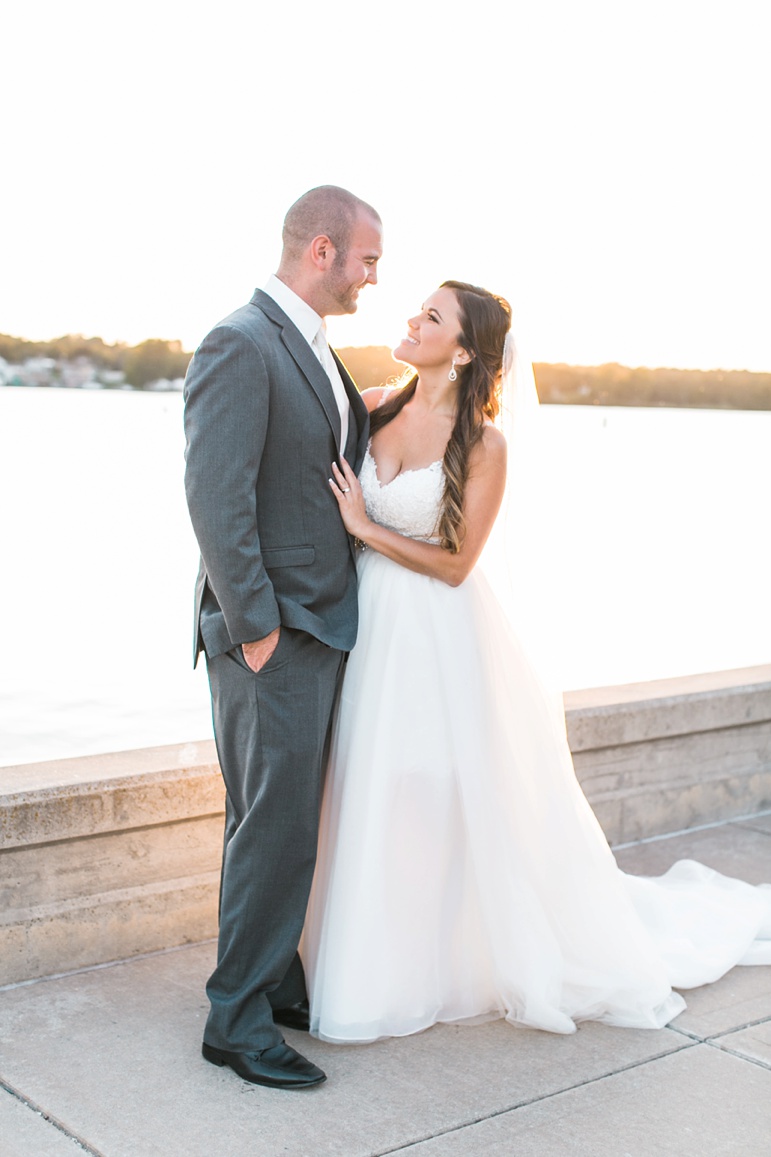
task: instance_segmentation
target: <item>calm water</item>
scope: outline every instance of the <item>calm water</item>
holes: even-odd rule
[[[0,452],[3,636],[0,675],[0,765],[210,737],[211,733],[205,673],[191,669],[191,612],[197,553],[184,502],[181,396],[0,388]],[[546,414],[560,466],[563,522],[560,542],[538,561],[555,591],[554,615],[563,645],[565,686],[576,688],[771,662],[769,504],[771,489],[771,413],[549,407]]]

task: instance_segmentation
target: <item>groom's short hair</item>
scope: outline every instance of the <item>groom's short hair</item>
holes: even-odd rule
[[[321,235],[327,236],[335,247],[337,259],[344,258],[347,252],[352,230],[357,217],[364,212],[380,223],[379,215],[373,207],[345,189],[334,185],[325,185],[311,189],[300,197],[289,209],[284,220],[282,237],[285,257],[292,261],[299,258],[313,239]]]

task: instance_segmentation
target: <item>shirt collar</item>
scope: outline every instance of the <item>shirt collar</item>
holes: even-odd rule
[[[324,323],[322,318],[300,297],[275,275],[271,275],[263,289],[287,315],[297,328],[308,343],[311,344]]]

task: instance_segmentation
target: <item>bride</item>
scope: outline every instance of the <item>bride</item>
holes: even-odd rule
[[[417,371],[402,389],[365,391],[373,435],[358,480],[345,461],[330,480],[347,530],[359,540],[360,635],[347,665],[334,729],[322,815],[319,856],[301,949],[307,973],[312,1032],[328,1041],[367,1041],[419,1031],[437,1022],[476,1022],[497,1017],[564,1034],[587,1018],[627,1027],[663,1027],[686,1006],[674,990],[714,981],[736,963],[771,963],[771,908],[771,889],[752,887],[685,860],[656,880],[622,874],[574,776],[563,720],[544,691],[478,562],[505,497],[524,476],[512,460],[507,491],[507,440],[494,421],[517,367],[503,367],[511,314],[507,301],[471,285],[449,280],[428,298],[393,355]],[[517,557],[514,568],[537,568],[537,557]]]

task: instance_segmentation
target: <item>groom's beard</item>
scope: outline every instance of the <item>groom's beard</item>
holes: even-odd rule
[[[329,295],[339,308],[339,313],[353,313],[357,311],[359,290],[363,287],[360,281],[350,281],[350,274],[346,274],[346,259],[336,256],[325,287]]]

